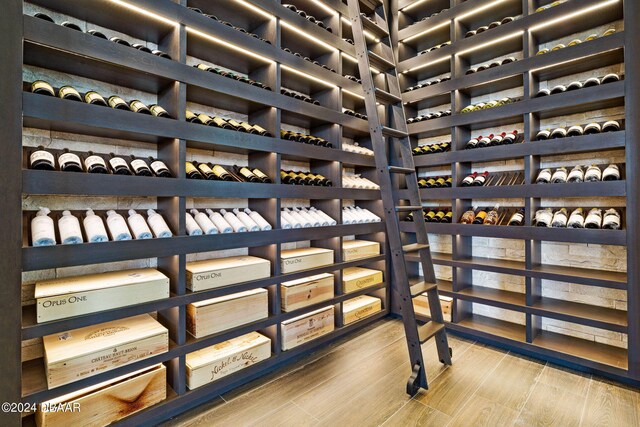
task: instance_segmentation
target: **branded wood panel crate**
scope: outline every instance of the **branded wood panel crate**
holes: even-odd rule
[[[423,294],[416,297],[413,300],[414,309],[417,315],[418,314],[429,317],[431,316],[429,304],[426,294]],[[443,314],[443,317],[445,321],[451,322],[453,298],[445,296],[439,296],[441,306]]]
[[[88,377],[168,351],[168,330],[147,314],[137,316],[86,327],[43,337],[44,353],[48,387],[53,388]]]
[[[55,399],[41,404],[35,418],[38,427],[69,427],[73,426],[94,427],[100,427],[108,425],[125,417],[158,403],[166,398],[166,369],[164,365],[160,364],[131,374],[113,379],[108,381]]]
[[[191,262],[188,262],[186,266],[186,274],[187,288],[193,291],[198,291],[215,288],[265,278],[270,276],[270,261],[260,258],[252,256],[236,256],[231,257]]]
[[[260,288],[197,302],[187,305],[187,331],[197,338],[223,331],[241,325],[253,322],[268,317],[268,290]]]
[[[371,241],[359,240],[345,240],[342,244],[343,261],[350,261],[363,258],[375,256],[380,254],[380,243]]]
[[[320,267],[333,264],[334,262],[334,254],[333,250],[321,248],[315,248],[305,248],[286,250],[281,251],[281,267],[282,273],[288,273]]]
[[[152,301],[169,297],[169,278],[155,269],[135,269],[129,270],[41,281],[35,283],[35,296],[37,303],[37,323],[45,322]]]
[[[256,331],[234,338],[186,355],[186,384],[189,389],[194,389],[267,359],[271,356],[271,340]]]
[[[318,275],[311,276],[295,280],[281,283],[281,306],[283,311],[288,312],[294,310],[330,299],[334,297],[334,275],[325,273]]]
[[[382,299],[366,295],[362,295],[345,301],[343,304],[343,323],[346,325],[368,317],[382,310],[382,305],[381,300]]]
[[[334,306],[328,306],[303,315],[281,322],[282,350],[288,350],[333,331],[335,323],[334,318]]]
[[[346,293],[369,287],[374,286],[383,282],[383,272],[378,270],[369,269],[360,267],[352,267],[343,269],[343,275],[342,279],[343,285],[343,292]]]

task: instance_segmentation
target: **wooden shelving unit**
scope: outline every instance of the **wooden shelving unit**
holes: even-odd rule
[[[605,375],[637,385],[640,381],[640,330],[637,322],[640,305],[637,229],[638,219],[637,170],[640,165],[635,135],[638,130],[639,63],[635,24],[640,12],[637,2],[569,1],[536,14],[535,9],[552,2],[533,0],[510,0],[492,3],[481,0],[449,0],[419,2],[392,0],[395,17],[394,37],[398,43],[399,69],[403,74],[403,89],[450,73],[451,80],[402,93],[409,117],[415,117],[422,110],[436,111],[449,104],[453,115],[410,124],[409,130],[416,143],[422,138],[441,137],[440,142],[451,141],[451,151],[414,157],[417,168],[451,169],[453,188],[421,189],[422,200],[452,201],[453,224],[427,223],[429,233],[452,236],[452,254],[434,253],[434,264],[452,267],[452,280],[439,282],[440,294],[454,298],[452,322],[447,325],[450,331],[572,367]],[[532,227],[532,218],[544,199],[581,197],[593,200],[604,197],[625,197],[626,207],[623,231],[550,229]],[[542,156],[600,152],[608,150],[624,151],[627,163],[623,181],[598,183],[535,185]],[[545,264],[541,254],[542,242],[557,242],[627,246],[627,273]],[[611,107],[625,107],[625,128],[618,132],[583,136],[543,142],[534,140],[543,119],[604,109]],[[552,280],[626,291],[628,303],[627,311],[550,298],[542,295],[542,280]],[[476,199],[517,199],[525,208],[526,224],[522,227],[467,225],[456,223]],[[524,161],[525,185],[463,188],[456,185],[472,170],[472,164],[514,159]],[[619,82],[535,99],[540,82],[623,63],[625,78]],[[628,350],[542,330],[543,317],[625,334],[628,338]],[[513,239],[524,242],[525,256],[521,262],[474,256],[472,237]],[[524,143],[465,151],[465,143],[481,129],[509,130],[515,124],[524,128]],[[617,21],[624,21],[624,31],[538,56],[539,45]],[[520,87],[524,95],[513,104],[464,114],[459,113],[475,97]],[[524,277],[523,293],[483,287],[473,281],[474,270]],[[474,313],[472,303],[524,314],[525,324],[519,324]],[[518,61],[466,75],[470,67],[489,62],[512,54]],[[467,38],[467,31],[507,16],[519,16],[516,20]],[[423,54],[418,52],[450,40],[452,44]],[[402,223],[402,231],[412,232],[413,222]]]
[[[17,52],[0,65],[0,95],[11,102],[2,105],[6,143],[3,149],[1,178],[10,190],[1,216],[10,231],[0,245],[5,284],[0,308],[8,314],[1,319],[4,333],[0,342],[8,352],[0,372],[8,386],[0,392],[4,401],[34,403],[57,397],[160,362],[167,366],[169,391],[166,401],[121,420],[119,425],[150,425],[202,403],[234,387],[258,377],[286,362],[389,314],[390,290],[386,283],[347,294],[342,291],[342,269],[362,265],[386,271],[387,257],[383,223],[340,225],[343,200],[351,200],[382,217],[379,191],[342,188],[342,170],[347,167],[374,181],[374,157],[342,151],[343,136],[369,145],[368,122],[343,113],[343,107],[363,112],[362,87],[342,74],[358,75],[354,47],[343,40],[351,29],[340,19],[347,14],[347,5],[337,0],[323,2],[336,13],[332,13],[309,0],[292,1],[333,27],[332,34],[283,7],[280,1],[212,2],[201,0],[112,0],[81,1],[34,0],[29,3],[156,44],[171,55],[171,61],[23,14],[23,0],[11,0],[0,21],[10,34],[2,40],[3,51]],[[34,306],[20,307],[20,272],[150,258],[157,259],[158,268],[171,279],[171,295],[168,299],[61,320],[37,324]],[[159,321],[171,331],[169,352],[51,390],[47,389],[42,358],[21,363],[20,354],[21,341],[121,318],[157,311]],[[30,248],[27,232],[29,215],[20,208],[21,195],[76,196],[153,197],[174,233],[173,238]],[[38,171],[26,169],[21,141],[23,127],[70,133],[93,137],[139,141],[157,147],[157,154],[177,176],[167,179]],[[164,119],[32,94],[21,77],[23,64],[104,82],[157,95],[158,101],[175,119]],[[259,331],[273,340],[271,358],[195,390],[186,389],[185,354],[252,331]],[[189,303],[262,287],[269,289],[269,318],[199,339],[186,333],[185,307]],[[185,266],[187,254],[248,247],[249,254],[270,260],[272,277],[200,292],[186,290]],[[209,198],[244,198],[274,226],[272,231],[192,237],[186,236],[184,218],[188,199]],[[276,180],[274,184],[258,184],[188,180],[185,175],[185,161],[188,149],[202,149],[247,155],[249,165],[260,169]],[[325,272],[335,274],[335,299],[287,313],[281,311],[279,283]],[[280,322],[328,305],[335,306],[336,331],[288,351],[281,351]],[[277,137],[265,137],[188,123],[183,116],[188,102],[248,115],[248,122],[260,125]],[[283,275],[280,266],[281,245],[301,241],[334,250],[334,265]],[[285,199],[304,199],[338,220],[338,226],[290,230],[280,230],[280,209]],[[333,188],[281,185],[279,173],[283,161],[302,161],[334,182]],[[383,311],[351,325],[342,325],[342,302],[366,293],[383,299]],[[383,255],[348,262],[342,260],[341,248],[344,235],[381,242]],[[272,92],[191,67],[192,57],[243,73],[272,87]],[[333,143],[332,149],[278,139],[282,125],[298,126]],[[272,43],[266,43],[187,8],[193,6],[257,33]],[[281,86],[309,94],[321,102],[318,106],[280,94]],[[334,69],[335,73],[282,50],[287,47]],[[3,414],[9,425],[20,425],[20,414]],[[34,417],[24,417],[22,425],[31,425]]]

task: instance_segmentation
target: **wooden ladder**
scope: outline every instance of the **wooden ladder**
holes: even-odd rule
[[[384,209],[387,235],[390,246],[395,293],[399,298],[399,305],[404,325],[412,372],[407,384],[407,393],[414,396],[421,388],[428,389],[425,365],[421,345],[430,339],[435,338],[440,363],[451,365],[452,351],[448,344],[429,244],[419,191],[417,177],[401,94],[396,65],[396,56],[391,44],[388,17],[383,3],[379,1],[364,0],[374,12],[371,19],[361,12],[361,0],[348,0],[348,5],[367,114]],[[415,226],[415,243],[405,244],[401,236],[399,213],[412,212]],[[412,298],[427,293],[431,314],[429,322],[420,325],[415,315]],[[407,262],[418,262],[422,265],[423,279],[417,283],[410,285]],[[400,197],[400,179],[392,179],[392,174],[404,177],[406,196]],[[386,124],[382,125],[378,107],[379,103],[386,107]],[[397,151],[401,164],[391,165],[388,156]],[[375,85],[375,81],[386,86],[383,90]],[[384,138],[389,138],[390,146],[388,151]],[[409,205],[401,205],[400,200],[409,200]],[[374,77],[371,66],[379,74]],[[366,37],[372,40],[370,45]]]

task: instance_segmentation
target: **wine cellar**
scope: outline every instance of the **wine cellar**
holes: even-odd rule
[[[366,16],[352,14],[353,0],[149,0],[9,0],[4,6],[0,91],[4,145],[0,159],[0,179],[5,190],[0,264],[5,283],[0,294],[2,360],[0,402],[16,403],[21,410],[2,412],[3,425],[156,425],[359,336],[380,323],[403,320],[413,368],[408,320],[445,325],[429,334],[438,342],[438,359],[447,366],[442,335],[471,342],[634,387],[640,386],[640,271],[638,172],[640,156],[634,136],[640,124],[640,49],[634,24],[640,16],[640,4],[629,0],[368,0],[355,2]],[[411,171],[395,165],[405,152],[392,144],[407,136],[412,149]],[[413,291],[427,281],[426,260],[433,260],[436,285],[415,296]],[[408,283],[399,282],[398,250],[406,251]],[[86,407],[85,411],[64,413],[45,409],[61,403]],[[411,177],[416,176],[423,212],[413,206]],[[419,215],[425,219],[429,242],[422,246]],[[401,96],[397,96],[385,69],[397,75]],[[408,133],[387,127],[401,116]],[[397,215],[398,231],[390,230],[389,215]],[[385,150],[376,145],[378,129],[385,138]],[[396,61],[384,59],[386,40]],[[437,393],[439,388],[422,385],[423,393]]]

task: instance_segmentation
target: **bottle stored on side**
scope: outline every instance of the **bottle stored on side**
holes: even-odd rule
[[[232,233],[234,230],[232,226],[227,221],[219,212],[215,212],[210,209],[206,209],[205,212],[209,215],[209,219],[214,223],[219,232],[224,234],[228,233]]]
[[[87,171],[89,173],[108,174],[108,169],[105,160],[100,156],[95,154],[90,150],[84,160],[84,164]]]
[[[129,227],[130,227],[134,237],[138,240],[145,239],[151,239],[153,236],[151,231],[146,221],[142,215],[137,213],[135,210],[131,209],[128,212],[129,215],[128,220]]]
[[[135,175],[139,176],[143,176],[150,177],[154,175],[151,170],[145,161],[141,159],[136,158],[134,155],[130,155],[130,159],[131,159],[130,163]]]
[[[45,150],[43,146],[38,146],[37,149],[32,152],[29,157],[29,163],[31,169],[40,170],[47,170],[51,171],[55,170],[55,158],[53,154]]]
[[[525,213],[525,209],[521,208],[510,217],[508,224],[510,226],[523,226],[524,224]]]
[[[246,226],[249,232],[255,232],[261,230],[260,226],[246,213],[237,208],[232,211],[238,219]]]
[[[185,223],[187,234],[187,235],[192,236],[201,236],[203,233],[202,229],[199,226],[191,214],[187,212],[185,215]]]
[[[196,209],[191,209],[191,214],[199,228],[207,235],[217,234],[219,230],[218,229],[211,219],[207,214],[200,212]]]
[[[225,211],[227,210],[221,208],[220,213],[224,218],[233,228],[234,232],[247,232],[248,230],[246,226],[231,212]]]
[[[164,218],[153,209],[147,209],[148,223],[154,234],[156,238],[165,238],[172,237],[172,233]]]
[[[70,172],[83,172],[82,163],[79,156],[75,154],[70,152],[68,148],[63,149],[63,153],[58,156],[58,162],[61,171]]]
[[[87,209],[85,218],[83,220],[84,229],[87,237],[88,242],[92,243],[99,242],[105,242],[109,240],[107,234],[102,218],[96,215],[91,209]]]
[[[149,164],[150,168],[157,177],[169,178],[173,177],[169,169],[164,162],[153,157],[149,155]]]
[[[50,211],[47,207],[40,207],[38,212],[35,217],[31,221],[31,232],[32,244],[34,247],[43,246],[49,246],[56,245],[56,238],[53,218],[49,217]]]
[[[62,216],[58,221],[58,227],[62,244],[78,244],[83,243],[83,239],[79,219],[70,213],[68,210],[64,210]]]
[[[121,157],[115,155],[114,153],[110,153],[109,165],[113,174],[120,175],[133,175],[126,160]]]
[[[117,241],[132,240],[132,235],[123,216],[112,210],[109,211],[107,211],[107,225],[110,234],[113,241]]]

